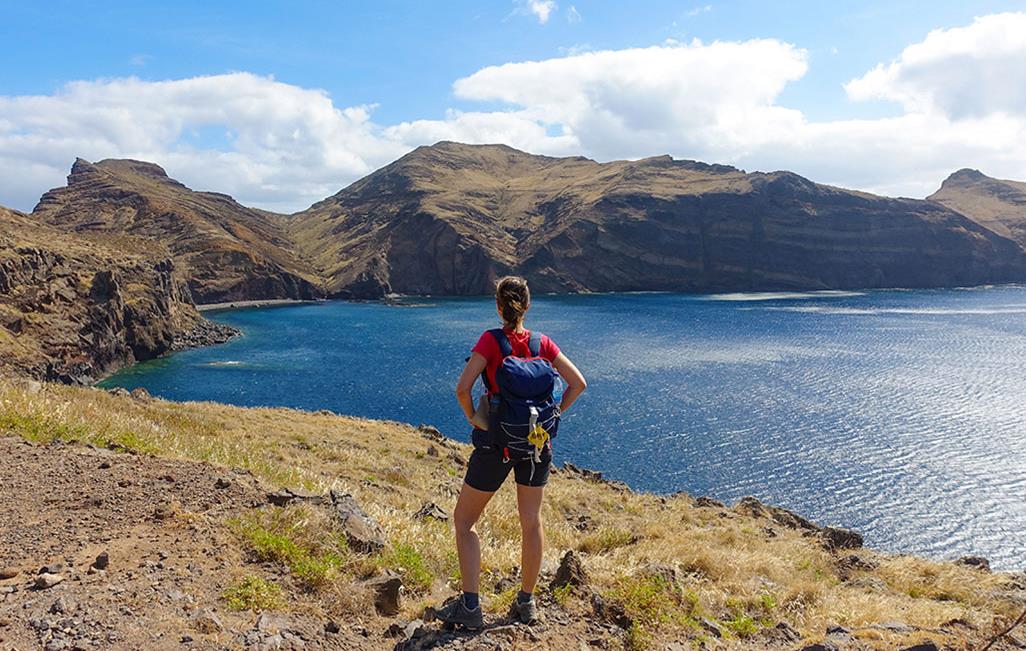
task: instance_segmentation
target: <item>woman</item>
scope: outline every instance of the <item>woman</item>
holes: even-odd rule
[[[485,331],[474,347],[456,387],[458,401],[467,419],[475,428],[473,434],[475,448],[470,458],[466,475],[454,512],[454,520],[463,594],[436,612],[442,621],[472,629],[481,627],[483,622],[479,599],[480,557],[480,542],[474,527],[484,508],[512,470],[517,484],[518,510],[522,533],[521,589],[510,609],[510,618],[527,624],[537,619],[533,595],[541,566],[543,550],[543,533],[540,513],[544,487],[548,479],[551,462],[551,449],[547,444],[538,457],[510,462],[497,447],[490,444],[488,433],[477,426],[482,424],[475,411],[471,390],[477,378],[484,372],[488,387],[495,387],[496,372],[503,360],[500,345],[491,332]],[[503,323],[503,331],[515,356],[529,357],[531,333],[525,328],[524,319],[530,305],[530,291],[524,278],[510,276],[500,279],[496,287],[496,306]],[[543,335],[540,339],[539,356],[549,361],[567,384],[559,405],[560,412],[566,412],[586,388],[586,381],[580,372],[551,339]]]

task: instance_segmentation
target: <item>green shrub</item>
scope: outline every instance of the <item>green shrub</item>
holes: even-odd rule
[[[272,581],[253,576],[247,576],[239,583],[230,587],[223,592],[222,597],[226,602],[228,609],[238,611],[250,610],[256,612],[267,610],[279,610],[285,608],[285,601],[282,595],[281,587]]]

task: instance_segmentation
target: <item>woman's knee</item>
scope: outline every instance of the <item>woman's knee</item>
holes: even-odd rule
[[[459,534],[468,534],[472,532],[478,518],[474,514],[468,513],[459,508],[456,508],[453,515],[453,520],[456,531]]]
[[[524,534],[538,534],[542,532],[543,525],[540,513],[529,513],[527,514],[521,513],[520,516],[521,529]]]

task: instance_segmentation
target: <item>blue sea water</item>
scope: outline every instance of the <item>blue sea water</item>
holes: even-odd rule
[[[1026,568],[1026,288],[1014,286],[960,290],[737,294],[719,295],[629,294],[536,297],[527,324],[550,335],[587,376],[590,389],[566,415],[556,442],[555,459],[597,469],[638,489],[708,495],[729,502],[749,494],[823,522],[863,531],[869,546],[945,559],[972,553],[988,556],[999,569]],[[278,405],[437,425],[447,435],[467,440],[469,433],[452,390],[469,350],[483,330],[498,324],[492,299],[417,299],[408,299],[405,306],[341,302],[215,312],[208,316],[241,329],[245,335],[221,346],[188,351],[126,369],[106,381],[103,386],[146,387],[151,393],[176,400],[211,400],[242,405]]]

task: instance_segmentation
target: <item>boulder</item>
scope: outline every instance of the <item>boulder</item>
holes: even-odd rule
[[[386,616],[395,616],[401,611],[401,596],[403,585],[401,578],[396,574],[391,572],[387,572],[382,575],[366,581],[365,585],[370,588],[374,595],[375,608],[379,615]]]
[[[386,542],[384,534],[376,521],[363,511],[352,495],[333,490],[330,495],[335,517],[341,526],[351,549],[359,553],[374,553],[381,550]]]
[[[563,556],[557,569],[554,577],[549,587],[554,590],[568,586],[578,587],[587,585],[588,581],[587,576],[579,557],[573,550],[568,550]]]

